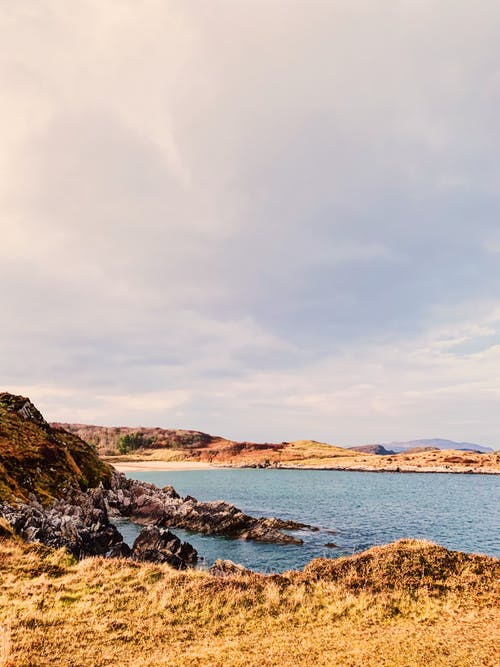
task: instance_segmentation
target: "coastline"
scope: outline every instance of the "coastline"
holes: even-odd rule
[[[222,466],[216,466],[208,463],[198,462],[189,462],[175,461],[171,462],[167,461],[142,461],[120,462],[114,463],[108,460],[107,462],[115,468],[118,472],[151,471],[178,471],[205,470],[219,468]]]
[[[107,462],[119,472],[156,471],[161,472],[224,469],[258,469],[303,470],[384,473],[404,473],[435,474],[500,475],[500,470],[493,470],[446,468],[438,466],[428,467],[401,466],[397,469],[393,467],[353,466],[320,466],[280,465],[261,468],[257,466],[241,465],[228,463],[212,464],[207,462],[191,461],[163,461],[159,460],[147,461],[114,462],[107,457]]]

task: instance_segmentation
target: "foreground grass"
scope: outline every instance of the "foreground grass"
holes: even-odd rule
[[[140,667],[167,666],[216,667],[296,665],[333,666],[492,666],[498,664],[498,589],[499,561],[491,558],[458,554],[424,542],[402,541],[349,558],[313,561],[303,572],[271,576],[249,574],[218,578],[199,571],[180,573],[163,566],[97,558],[74,563],[66,553],[5,538],[0,541],[0,666],[9,667],[56,665],[76,667],[117,665]]]

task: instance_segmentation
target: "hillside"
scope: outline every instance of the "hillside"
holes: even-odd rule
[[[312,561],[303,571],[266,576],[238,570],[233,574],[219,566],[220,577],[201,571],[176,572],[166,565],[96,558],[75,562],[64,552],[37,545],[27,545],[6,537],[0,539],[0,619],[0,663],[4,667],[62,665],[105,667],[118,664],[122,667],[269,667],[282,666],[353,667],[357,666],[432,667],[495,667],[499,658],[496,628],[500,619],[497,605],[500,564],[497,559],[449,551],[429,543],[404,540],[347,558]]]
[[[95,449],[76,435],[50,426],[29,399],[4,392],[0,394],[0,500],[11,500],[15,497],[26,501],[33,492],[40,500],[47,502],[65,495],[72,490],[77,491],[95,487],[101,482],[108,483],[111,473],[110,467],[99,458]]]
[[[170,460],[175,461],[190,460],[217,464],[240,465],[261,465],[270,466],[290,464],[312,464],[326,462],[338,458],[354,458],[356,454],[344,448],[308,440],[291,442],[271,443],[238,442],[219,436],[214,436],[200,431],[139,427],[106,427],[67,423],[53,423],[52,426],[59,429],[63,428],[94,445],[101,455],[109,457],[109,461],[122,459],[114,459],[118,454],[118,442],[125,436],[138,433],[149,445],[127,455],[127,461],[144,456],[152,460]]]
[[[417,447],[413,450],[396,453],[371,445],[352,448],[347,448],[306,440],[292,442],[268,443],[236,442],[220,436],[213,436],[203,432],[155,428],[111,427],[90,426],[78,424],[54,424],[58,429],[63,427],[72,433],[94,444],[107,461],[117,465],[135,462],[148,462],[153,461],[169,463],[191,462],[234,467],[320,468],[342,470],[402,472],[415,472],[500,473],[500,452],[482,453],[460,450],[442,450],[431,447]],[[118,441],[124,436],[139,433],[150,445],[118,456]]]
[[[378,445],[367,445],[353,446],[346,448],[353,451],[357,451],[363,453],[369,453],[379,455],[392,455],[396,453],[395,451],[386,449],[383,445],[376,444]]]

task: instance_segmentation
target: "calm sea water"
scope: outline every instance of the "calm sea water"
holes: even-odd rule
[[[189,494],[200,500],[227,500],[252,516],[272,516],[304,522],[319,527],[319,532],[301,531],[295,533],[304,540],[303,546],[267,544],[200,535],[177,529],[173,531],[182,539],[190,542],[209,566],[216,558],[229,559],[252,569],[264,572],[276,572],[302,567],[314,557],[333,557],[355,553],[374,545],[383,544],[405,537],[427,539],[452,549],[500,556],[500,477],[484,475],[428,474],[391,474],[333,471],[229,469],[215,469],[204,471],[134,472],[127,475],[162,486],[170,484],[183,496]],[[122,522],[119,527],[128,542],[132,542],[139,529],[134,525]],[[324,544],[333,542],[337,546],[328,548]]]

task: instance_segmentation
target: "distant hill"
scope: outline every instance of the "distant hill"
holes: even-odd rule
[[[471,451],[486,453],[493,452],[492,448],[472,443],[464,442],[457,442],[445,439],[434,438],[436,439],[421,439],[402,442],[378,443],[385,448],[389,448],[395,452],[404,452],[418,448],[434,448],[442,450],[448,450]]]
[[[120,441],[127,436],[139,437],[144,444],[128,453],[129,457],[142,457],[147,450],[148,458],[157,457],[162,460],[181,461],[189,460],[203,462],[258,467],[271,467],[281,464],[299,464],[303,465],[325,463],[341,458],[349,460],[356,458],[356,454],[344,448],[311,440],[304,440],[291,442],[271,443],[238,442],[219,436],[215,436],[199,431],[176,429],[166,429],[155,427],[109,427],[69,423],[52,423],[52,427],[64,430],[92,444],[101,455],[113,457],[118,454]]]
[[[364,453],[369,453],[379,455],[392,455],[396,454],[396,451],[391,449],[392,450],[386,449],[382,444],[375,444],[371,445],[364,445],[349,447],[347,449]]]

